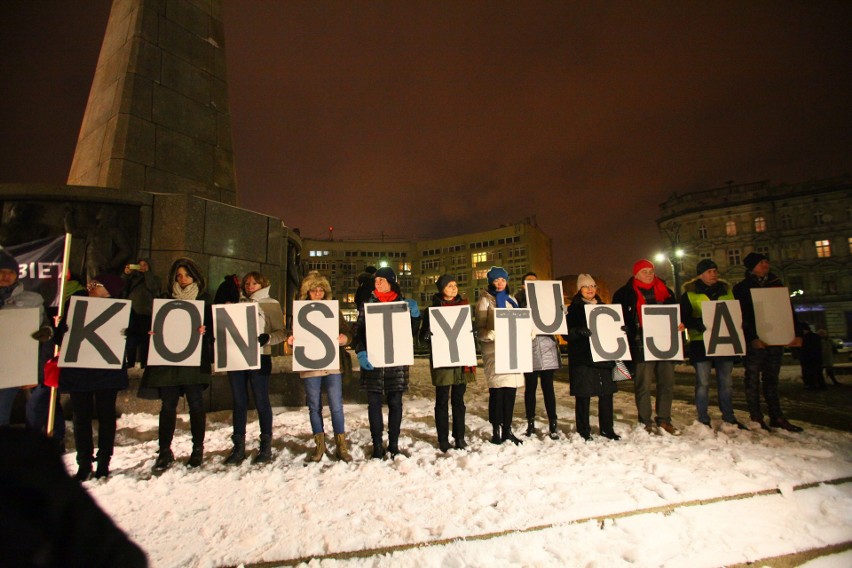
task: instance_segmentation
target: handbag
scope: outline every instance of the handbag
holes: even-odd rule
[[[59,355],[55,355],[46,361],[43,370],[43,384],[48,387],[58,388],[59,384],[59,378],[60,370],[58,366]]]

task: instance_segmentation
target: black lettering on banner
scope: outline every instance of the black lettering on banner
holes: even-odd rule
[[[470,306],[463,306],[463,309],[459,310],[456,320],[451,327],[439,310],[431,310],[429,314],[446,335],[449,342],[450,357],[451,363],[456,363],[460,361],[460,357],[458,339],[464,326],[465,322],[470,316]]]
[[[196,309],[194,304],[181,300],[173,300],[164,303],[156,315],[152,325],[153,337],[152,346],[164,360],[174,363],[178,363],[188,358],[196,350],[202,336],[195,331],[203,324],[200,312]],[[165,343],[164,328],[166,319],[173,311],[184,311],[189,315],[191,332],[189,336],[189,340],[185,348],[178,352],[171,352]]]
[[[594,308],[589,315],[589,328],[592,333],[590,339],[593,348],[598,355],[606,360],[619,360],[624,358],[628,348],[625,337],[617,336],[617,346],[616,351],[610,352],[606,351],[601,344],[600,335],[598,331],[598,319],[605,316],[610,318],[618,324],[622,321],[617,311],[605,305],[601,305]]]
[[[325,354],[318,359],[311,359],[307,357],[304,346],[298,346],[294,348],[294,357],[298,363],[306,369],[317,370],[326,368],[334,359],[336,351],[336,347],[332,339],[323,332],[323,330],[313,324],[308,317],[311,313],[317,312],[325,318],[330,319],[334,317],[334,312],[328,305],[321,303],[311,303],[306,305],[299,311],[298,318],[298,322],[304,330],[319,339],[325,349]]]
[[[507,319],[509,326],[509,369],[518,369],[518,345],[517,320],[522,319],[531,319],[530,310],[526,309],[513,309],[496,310],[495,317],[499,319]]]
[[[557,309],[554,310],[553,318],[553,323],[545,324],[542,320],[536,290],[542,286],[542,284],[537,284],[533,286],[528,286],[528,292],[529,306],[532,311],[532,318],[537,329],[548,334],[556,334],[561,325],[563,317],[562,311],[558,308],[562,305],[562,298],[559,283],[555,282],[551,285],[551,290],[553,294],[554,305]]]
[[[85,323],[89,301],[80,298],[76,304],[72,321],[69,327],[69,337],[65,349],[66,353],[64,360],[71,363],[77,362],[79,358],[79,352],[83,342],[87,340],[107,364],[120,364],[120,359],[112,352],[107,344],[97,333],[97,329],[106,323],[123,309],[123,304],[118,302],[113,303],[97,317],[87,324]]]
[[[251,305],[245,305],[247,326],[246,331],[247,337],[243,338],[239,329],[225,308],[221,306],[216,306],[216,328],[215,335],[217,368],[227,368],[228,337],[239,350],[247,364],[253,367],[258,365],[258,338],[257,318]]]
[[[385,365],[392,365],[394,361],[394,353],[392,315],[395,312],[399,313],[402,312],[408,313],[409,309],[407,303],[397,302],[392,303],[377,303],[365,304],[365,310],[370,313],[382,314],[382,324],[384,344]]]
[[[657,346],[654,337],[645,337],[645,343],[646,347],[657,359],[666,360],[672,359],[678,354],[680,346],[678,335],[678,327],[677,316],[678,306],[645,306],[644,311],[645,317],[650,316],[664,315],[668,316],[669,324],[669,335],[670,341],[668,349],[664,351]]]
[[[708,356],[714,355],[720,345],[732,345],[735,353],[743,353],[744,350],[739,337],[735,330],[735,325],[727,305],[723,302],[717,303],[711,328],[707,352]],[[728,335],[722,335],[722,331],[721,326],[723,321]]]

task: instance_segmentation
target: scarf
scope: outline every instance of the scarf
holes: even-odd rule
[[[180,287],[179,283],[174,282],[172,288],[172,298],[180,300],[193,300],[197,299],[199,292],[197,283],[193,282],[185,288]]]
[[[653,292],[656,304],[663,304],[669,296],[668,290],[664,282],[659,278],[655,276],[653,281],[649,284],[642,283],[634,277],[633,280],[633,287],[637,297],[636,306],[636,314],[640,327],[642,324],[642,306],[646,303],[644,291],[648,291],[653,289]]]
[[[374,289],[374,294],[379,301],[380,302],[389,302],[393,301],[397,299],[398,295],[395,291],[391,290],[387,292],[380,292]]]
[[[499,308],[503,308],[507,307],[507,303],[513,307],[518,309],[518,305],[510,296],[505,290],[495,293],[496,305]]]

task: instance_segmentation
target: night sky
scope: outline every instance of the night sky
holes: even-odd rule
[[[534,216],[542,230],[554,239],[555,275],[590,271],[622,282],[636,259],[654,254],[661,242],[655,224],[661,202],[672,193],[761,180],[792,183],[852,173],[852,2],[322,2],[225,1],[225,15],[230,97],[240,206],[280,217],[308,237],[325,238],[333,225],[335,238],[427,238],[485,230]],[[65,183],[108,15],[109,2],[5,0],[0,5],[0,133],[0,182]]]

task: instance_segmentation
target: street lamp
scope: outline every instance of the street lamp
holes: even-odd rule
[[[666,260],[669,265],[673,279],[674,289],[676,295],[680,293],[680,274],[682,266],[682,260],[685,255],[685,251],[680,248],[675,248],[673,251],[659,252],[654,257],[656,262],[661,263]]]

